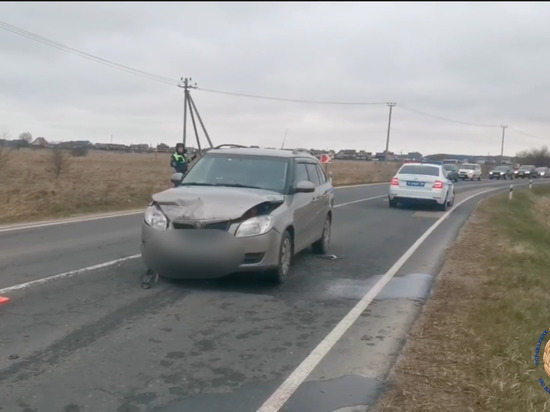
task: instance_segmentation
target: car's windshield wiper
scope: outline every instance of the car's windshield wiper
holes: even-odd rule
[[[222,183],[218,183],[214,186],[232,187],[245,188],[260,189],[264,189],[262,188],[257,186],[238,184]]]

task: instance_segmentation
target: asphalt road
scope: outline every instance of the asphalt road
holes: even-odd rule
[[[333,262],[304,252],[296,260],[291,277],[284,286],[274,286],[252,274],[211,281],[161,282],[148,291],[140,288],[139,281],[144,269],[139,258],[126,259],[117,264],[38,284],[32,281],[139,254],[140,215],[127,216],[17,230],[0,231],[0,294],[12,299],[0,307],[0,411],[214,411],[256,411],[380,278],[443,213],[424,209],[389,209],[386,202],[387,184],[337,189],[331,252],[342,259]],[[403,266],[388,285],[292,395],[281,410],[328,412],[355,405],[371,405],[383,388],[383,379],[400,348],[403,336],[419,308],[442,261],[442,249],[452,241],[482,195],[460,204]],[[456,185],[457,202],[493,186],[506,190],[510,182],[461,182]],[[26,284],[19,290],[4,291],[11,286]]]

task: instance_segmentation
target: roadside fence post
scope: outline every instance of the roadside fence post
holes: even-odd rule
[[[511,184],[509,190],[509,200],[512,200],[513,198],[513,184]]]
[[[532,187],[533,180],[530,178],[529,183],[529,189],[533,188]]]

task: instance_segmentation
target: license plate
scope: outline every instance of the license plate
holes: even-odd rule
[[[423,187],[425,183],[423,182],[411,181],[407,181],[407,186],[422,187]]]

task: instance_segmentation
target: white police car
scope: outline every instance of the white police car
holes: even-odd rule
[[[455,196],[455,191],[453,182],[447,178],[447,173],[442,164],[424,163],[407,163],[401,166],[401,167],[393,178],[390,184],[388,198],[390,207],[395,207],[400,203],[429,203],[436,204],[440,210],[445,211],[454,204]]]

